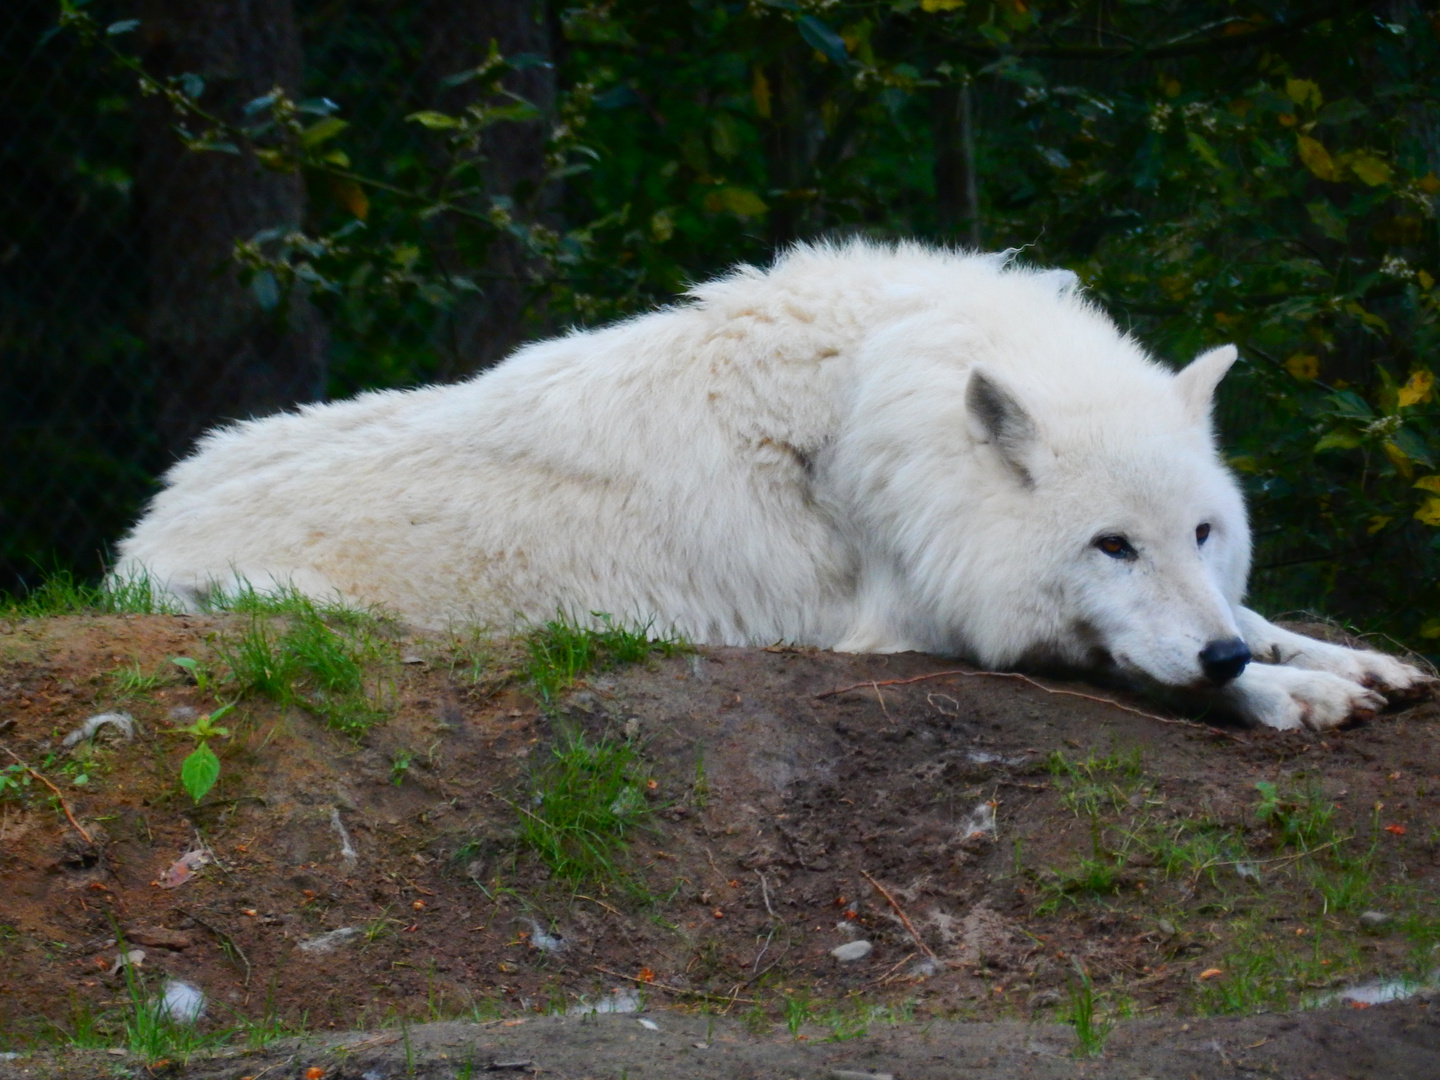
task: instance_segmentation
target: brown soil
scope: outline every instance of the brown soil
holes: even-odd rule
[[[515,681],[470,681],[451,640],[408,637],[395,643],[392,716],[356,743],[301,710],[250,700],[229,716],[220,783],[197,808],[177,783],[188,740],[171,736],[175,709],[212,710],[217,700],[180,680],[121,701],[110,673],[124,665],[162,672],[171,656],[207,657],[228,617],[61,617],[0,626],[0,767],[22,759],[58,786],[65,806],[37,782],[0,800],[0,1048],[31,1055],[0,1066],[0,1075],[88,1075],[120,1060],[44,1050],[46,1042],[88,1020],[117,1044],[127,994],[116,934],[145,955],[137,971],[150,988],[175,978],[202,989],[210,1002],[202,1029],[270,1018],[312,1035],[303,1048],[279,1043],[257,1057],[193,1062],[187,1075],[357,1075],[373,1061],[441,1077],[521,1055],[551,1076],[824,1076],[832,1068],[923,1076],[1225,1076],[1440,1076],[1440,1030],[1423,993],[1402,1004],[1233,1019],[1201,1013],[1289,1004],[1389,974],[1423,978],[1440,963],[1440,748],[1431,701],[1325,736],[1217,727],[1173,717],[1112,690],[984,675],[929,656],[854,657],[808,651],[708,649],[590,678],[548,717]],[[651,901],[615,886],[561,887],[515,839],[534,773],[563,725],[642,742],[657,818],[629,855]],[[1246,845],[1207,866],[1172,867],[1134,837],[1165,835],[1201,819]],[[1307,855],[1260,806],[1258,782],[1273,783],[1297,821],[1304,791],[1330,814],[1331,848]],[[1122,1018],[1098,1065],[1069,1057],[1079,969],[1089,973],[1104,1019]],[[626,1016],[581,1019],[539,1015],[615,996],[639,987],[659,1033]],[[1343,850],[1369,861],[1359,899],[1337,901],[1314,884]],[[126,742],[110,727],[69,755],[60,740],[88,717],[115,708],[133,714],[139,730]],[[1243,994],[1245,957],[1273,953],[1279,967],[1265,999]],[[160,881],[178,857],[204,847],[215,860],[171,889]],[[336,1056],[320,1033],[382,1027]],[[865,958],[842,964],[830,950],[855,938],[873,943]],[[485,1023],[404,1030],[395,1024],[458,1016]],[[329,951],[300,948],[324,933],[357,930]],[[1109,868],[1101,883],[1082,883],[1086,859]],[[1367,933],[1358,916],[1372,908],[1391,919]]]

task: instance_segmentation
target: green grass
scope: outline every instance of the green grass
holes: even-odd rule
[[[523,669],[525,678],[542,702],[552,702],[581,676],[589,672],[641,661],[652,655],[670,656],[685,650],[687,646],[679,637],[671,636],[651,637],[652,625],[628,626],[615,623],[609,614],[591,613],[596,625],[584,626],[575,618],[563,615],[530,630],[524,637],[528,658]]]
[[[647,797],[647,782],[637,746],[629,740],[593,739],[574,729],[563,734],[546,762],[534,773],[528,806],[517,806],[521,813],[521,842],[538,856],[556,879],[578,888],[594,882],[602,887],[614,884],[643,893],[643,886],[621,866],[631,835],[648,824],[653,812]]]
[[[1090,976],[1078,961],[1074,961],[1075,978],[1071,982],[1069,996],[1069,1007],[1065,1019],[1074,1026],[1077,1042],[1075,1057],[1094,1057],[1102,1053],[1115,1021],[1103,1018],[1097,1012],[1097,999]]]
[[[215,643],[215,649],[229,670],[237,696],[260,695],[283,705],[298,705],[320,717],[328,726],[357,738],[389,715],[383,704],[384,680],[369,673],[392,658],[388,623],[373,613],[316,603],[294,592],[267,595],[250,592],[228,598],[238,612],[249,615],[248,625],[237,635],[227,635]]]
[[[107,580],[99,585],[79,579],[69,570],[58,569],[48,574],[39,586],[20,597],[0,596],[0,618],[21,619],[80,614],[174,614],[180,610],[175,601],[158,593],[148,575],[141,574],[133,577]]]

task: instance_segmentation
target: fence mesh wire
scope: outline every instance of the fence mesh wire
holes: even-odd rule
[[[108,545],[123,533],[174,454],[155,435],[158,363],[147,338],[146,313],[158,298],[150,276],[144,210],[169,196],[163,185],[137,183],[142,105],[133,80],[71,33],[58,31],[56,0],[12,0],[0,25],[0,354],[0,592],[21,593],[58,568],[91,578],[102,572]],[[395,155],[415,133],[402,117],[422,104],[426,91],[419,6],[374,0],[368,3],[296,3],[305,58],[303,91],[335,98],[354,125],[357,151]],[[413,356],[435,329],[400,320],[389,330]],[[99,0],[87,7],[102,24],[134,16],[134,4]],[[331,347],[343,350],[346,343],[332,334]]]

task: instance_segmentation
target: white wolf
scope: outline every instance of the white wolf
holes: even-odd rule
[[[1278,728],[1331,727],[1427,680],[1419,670],[1381,654],[1337,647],[1281,630],[1241,605],[1251,552],[1243,497],[1218,456],[1210,423],[1211,393],[1237,355],[1230,345],[1208,351],[1177,374],[1158,364],[1078,292],[1073,274],[1021,269],[1006,257],[857,243],[794,247],[765,272],[748,266],[690,291],[688,302],[612,326],[526,347],[492,370],[459,385],[376,393],[220,428],[178,465],[120,550],[119,575],[142,572],[190,604],[241,581],[384,605],[421,627],[480,622],[496,629],[565,612],[600,612],[676,630],[697,643],[742,645],[788,641],[854,652],[916,650],[968,657],[990,667],[1037,666],[1110,670],[1149,684],[1213,694],[1243,717]]]

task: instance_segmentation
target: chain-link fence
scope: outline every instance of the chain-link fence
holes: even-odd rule
[[[14,0],[0,31],[0,449],[0,592],[21,592],[58,568],[93,578],[166,467],[206,427],[218,420],[371,384],[460,375],[489,356],[466,356],[455,325],[477,323],[477,311],[440,313],[423,305],[390,314],[384,326],[367,328],[363,344],[300,302],[266,315],[245,292],[228,257],[229,244],[270,226],[297,226],[325,193],[308,190],[298,177],[265,177],[235,185],[231,161],[196,165],[174,136],[175,115],[137,91],[136,77],[59,27],[57,0]],[[425,153],[420,131],[403,117],[434,102],[447,74],[480,56],[487,42],[453,33],[457,18],[484,21],[484,3],[452,5],[274,0],[267,5],[158,4],[159,19],[114,36],[119,46],[165,75],[199,66],[233,100],[284,82],[294,96],[317,95],[336,101],[350,126],[346,146],[358,157],[392,164]],[[101,0],[81,7],[104,27],[138,14],[126,0]],[[362,374],[353,373],[359,351],[367,353]],[[223,23],[250,18],[248,31]]]

